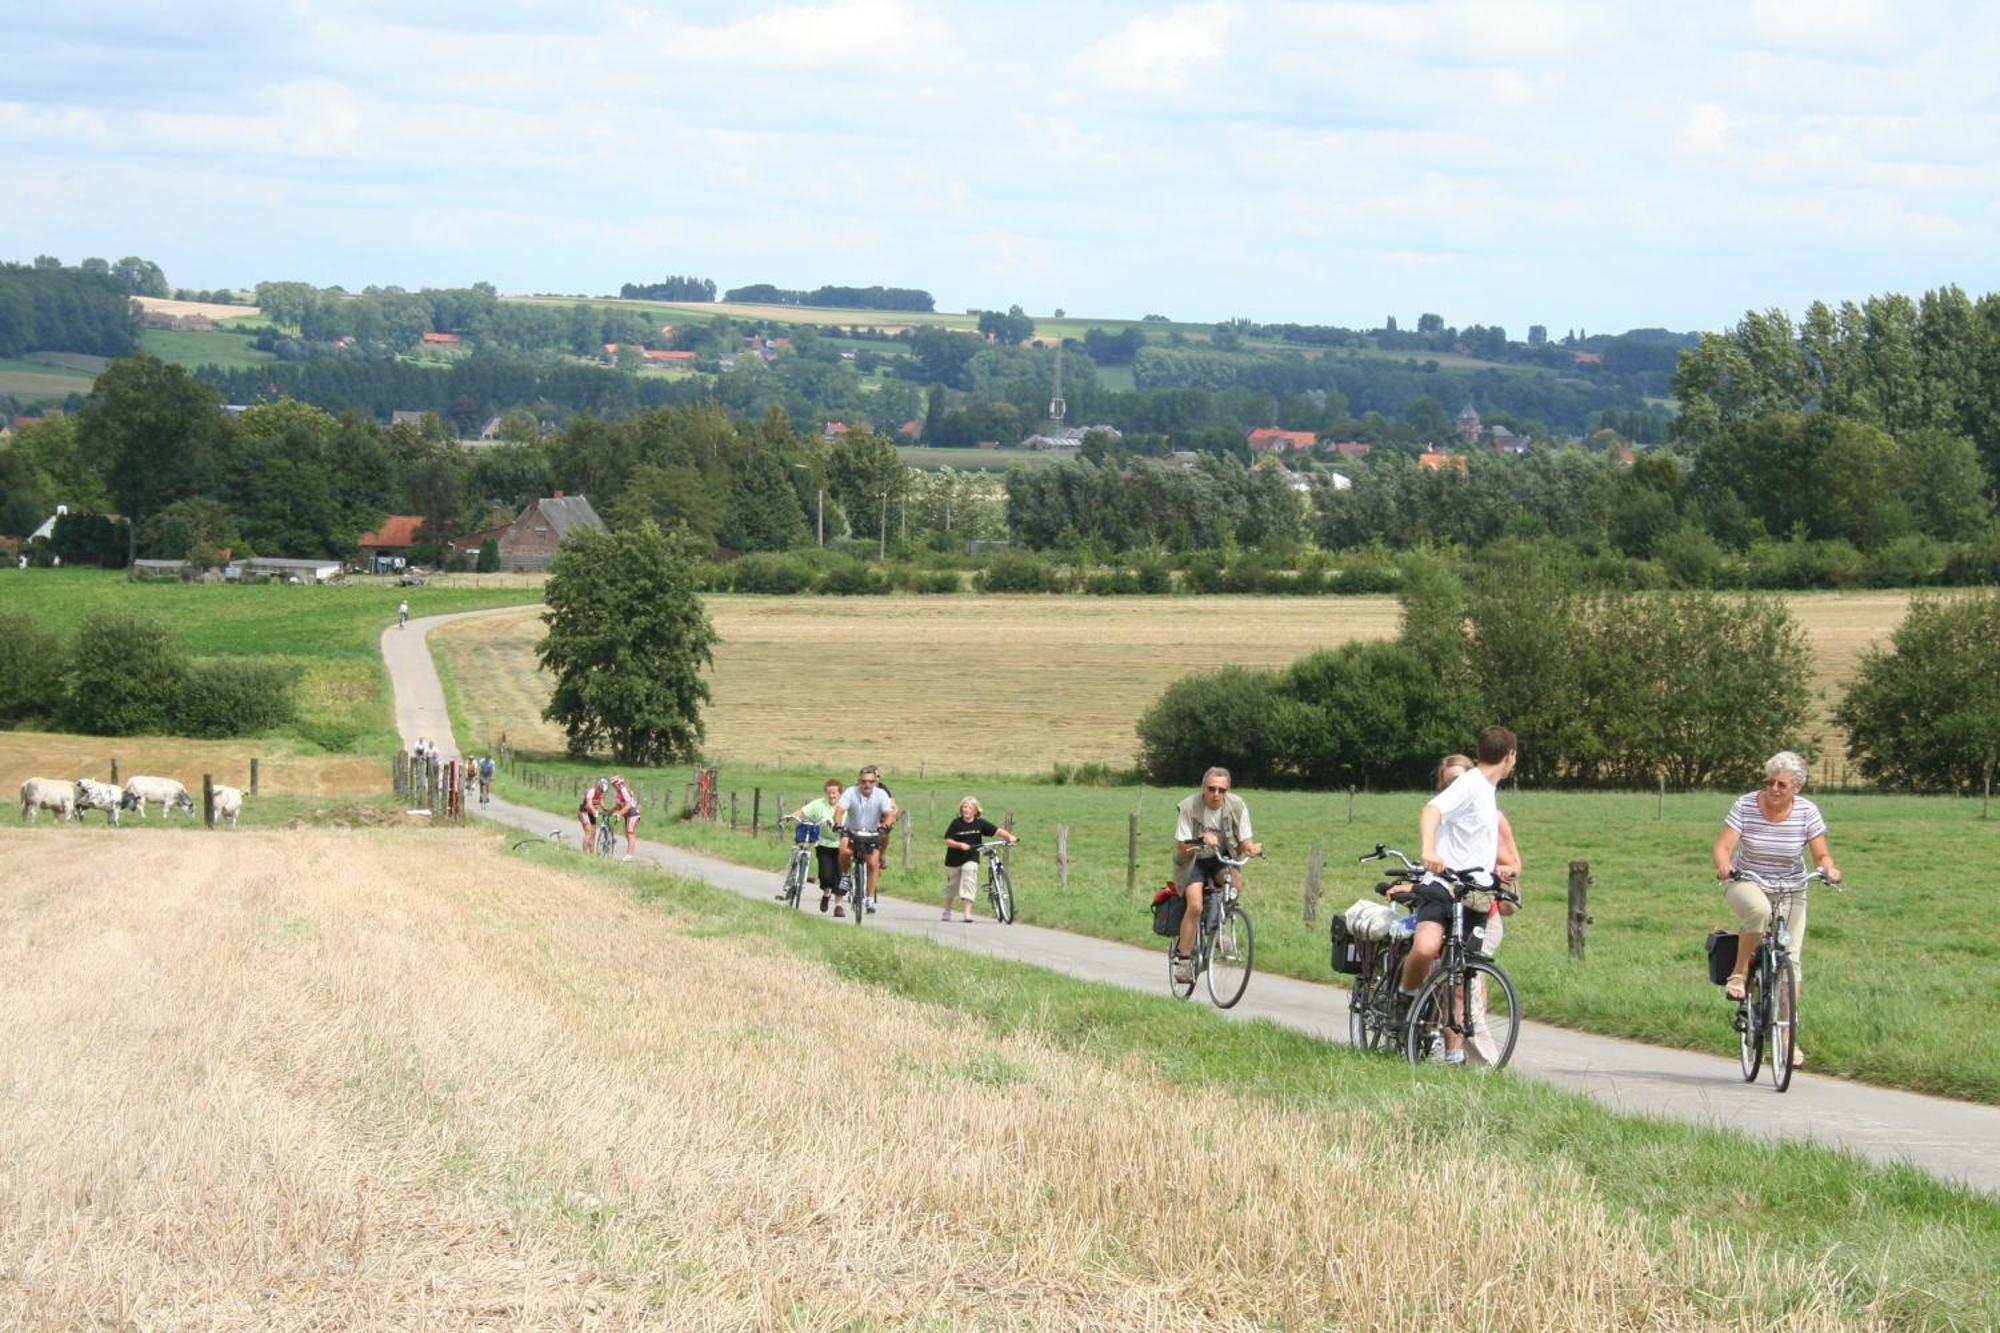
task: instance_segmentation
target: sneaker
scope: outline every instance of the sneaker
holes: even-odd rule
[[[789,892],[781,888],[774,896],[774,900],[782,902],[789,898]]]
[[[1467,1058],[1464,1049],[1460,1048],[1447,1050],[1442,1057],[1443,1064],[1451,1065],[1463,1065]]]
[[[832,915],[836,918],[843,918],[846,914],[844,904],[834,904]]]
[[[633,862],[635,859],[634,855],[628,854],[623,857],[623,861],[627,863]]]
[[[866,910],[868,914],[876,914],[878,910],[878,905],[876,899],[871,898],[867,901]]]
[[[1194,969],[1194,961],[1192,957],[1175,954],[1173,962],[1173,974],[1176,981],[1182,984],[1192,984],[1195,978]]]
[[[975,917],[969,914],[961,917],[960,919],[962,923],[972,923],[975,921]]]
[[[826,892],[822,892],[819,899],[818,911],[823,914],[828,912],[831,899],[830,893]]]
[[[950,922],[953,918],[949,910],[945,910],[941,916],[941,920],[945,922]]]

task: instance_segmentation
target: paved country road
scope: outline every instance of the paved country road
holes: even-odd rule
[[[1776,1139],[1801,1140],[1847,1149],[1879,1162],[1905,1162],[1988,1192],[2000,1193],[2000,1109],[1880,1088],[1802,1072],[1782,1096],[1765,1079],[1746,1085],[1732,1060],[1526,1022],[1510,1070],[1588,1096],[1619,1111],[1655,1115]],[[1041,966],[1071,976],[1157,993],[1162,1004],[1180,1003],[1166,995],[1164,953],[1035,926],[942,923],[934,906],[884,897],[880,914],[865,927],[922,936],[949,946]],[[395,693],[397,726],[406,746],[426,736],[448,757],[457,754],[441,687],[424,639],[434,626],[473,616],[519,613],[519,607],[413,619],[405,629],[386,628],[381,644]],[[1346,991],[1339,987],[1258,973],[1231,1018],[1268,1020],[1332,1041],[1346,1041]],[[640,840],[639,857],[671,872],[767,902],[778,885],[775,874]],[[496,799],[480,813],[496,821],[536,833],[575,832],[574,820]],[[1690,989],[1690,1004],[1709,998]]]

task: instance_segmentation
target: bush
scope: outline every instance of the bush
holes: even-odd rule
[[[918,571],[910,581],[910,591],[927,595],[951,595],[961,593],[963,586],[959,573],[954,570]]]
[[[1278,772],[1277,735],[1274,727],[1280,697],[1276,675],[1232,665],[1214,673],[1186,676],[1172,684],[1140,719],[1137,729],[1141,744],[1139,763],[1149,780],[1168,784],[1193,783],[1211,764],[1226,766],[1239,786],[1265,783]]]
[[[297,718],[293,671],[275,663],[224,659],[195,663],[186,670],[184,686],[174,709],[174,731],[181,736],[213,738],[258,734],[292,723]]]
[[[66,665],[61,639],[23,611],[0,612],[0,726],[16,725],[32,719],[54,718],[63,699],[63,675]]]
[[[1136,595],[1141,591],[1139,577],[1136,572],[1123,568],[1115,568],[1090,575],[1085,581],[1084,592],[1094,595]]]
[[[1654,544],[1654,558],[1673,587],[1687,589],[1710,589],[1720,582],[1726,554],[1719,543],[1704,530],[1688,524],[1660,538]]]
[[[1948,564],[1947,550],[1929,538],[1916,533],[1896,539],[1877,550],[1868,558],[1863,580],[1870,586],[1881,588],[1909,588],[1926,586],[1939,582]]]
[[[2000,595],[1991,593],[1950,601],[1918,598],[1892,636],[1890,650],[1872,649],[1865,654],[1853,684],[1835,713],[1849,736],[1848,754],[1871,780],[1922,789],[1954,791],[1987,791],[2000,764]]]
[[[1023,552],[1002,552],[995,555],[975,577],[975,587],[984,593],[1045,593],[1059,591],[1059,582],[1056,571],[1036,556]]]
[[[64,695],[59,714],[64,730],[96,735],[161,734],[171,730],[188,671],[183,653],[163,624],[127,613],[98,611],[87,615],[79,627],[63,682]]]
[[[1223,562],[1218,554],[1208,551],[1201,551],[1190,557],[1182,574],[1182,591],[1192,594],[1211,594],[1223,591]]]
[[[1159,595],[1172,593],[1174,583],[1172,570],[1164,561],[1157,559],[1147,559],[1140,563],[1136,570],[1137,592],[1148,595]]]
[[[482,573],[499,572],[501,565],[497,539],[487,538],[482,541],[478,553],[475,572]]]
[[[820,594],[844,596],[861,595],[884,595],[890,591],[889,581],[882,572],[867,564],[855,560],[830,566],[822,573],[814,584],[814,591]]]
[[[302,738],[330,753],[352,753],[357,750],[363,737],[361,728],[352,724],[322,720],[301,723],[296,729]]]
[[[1376,595],[1396,592],[1400,584],[1400,571],[1393,557],[1385,548],[1379,545],[1344,553],[1326,583],[1326,590],[1339,595]]]
[[[724,569],[734,592],[749,594],[791,595],[807,591],[814,583],[814,573],[804,560],[786,554],[758,552],[742,556]]]

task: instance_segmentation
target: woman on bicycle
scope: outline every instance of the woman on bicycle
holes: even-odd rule
[[[1772,916],[1772,905],[1764,889],[1735,877],[1739,867],[1748,869],[1775,883],[1802,883],[1802,857],[1809,853],[1815,865],[1833,882],[1840,878],[1827,844],[1827,826],[1817,806],[1801,794],[1809,775],[1804,759],[1792,751],[1781,751],[1766,761],[1763,787],[1738,798],[1730,809],[1712,851],[1717,878],[1725,883],[1724,898],[1740,922],[1736,961],[1724,989],[1730,1000],[1744,999],[1747,973]],[[1801,892],[1788,913],[1790,952],[1795,984],[1802,984],[1801,960],[1807,925],[1807,897]],[[1804,1053],[1793,1045],[1792,1066],[1804,1065]]]
[[[829,778],[823,785],[823,796],[807,803],[790,815],[796,822],[817,824],[819,832],[815,847],[817,878],[822,891],[819,903],[820,913],[826,913],[833,897],[840,894],[839,832],[835,822],[835,814],[843,788],[839,779]],[[782,899],[787,895],[781,890],[777,897]]]
[[[606,792],[608,785],[605,780],[599,779],[586,786],[579,805],[577,815],[582,833],[582,845],[585,852],[591,853],[595,845],[598,821],[601,817]]]
[[[1013,834],[983,819],[981,803],[969,794],[960,802],[957,816],[948,826],[944,834],[945,895],[941,920],[951,921],[954,900],[961,904],[962,921],[969,923],[974,920],[973,905],[977,895],[980,865],[979,849],[985,838],[998,836],[1005,843],[1011,844],[1018,840]]]
[[[621,776],[614,776],[609,779],[608,790],[616,802],[610,814],[622,817],[627,850],[623,859],[627,862],[635,861],[636,852],[636,830],[643,812],[637,795]]]

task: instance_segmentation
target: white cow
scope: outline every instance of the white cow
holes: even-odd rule
[[[97,810],[105,812],[109,823],[115,826],[119,823],[120,812],[125,800],[125,792],[121,786],[88,779],[74,781],[75,817],[80,823],[86,811]]]
[[[232,828],[236,826],[242,809],[244,796],[242,790],[229,786],[213,786],[214,815],[218,820],[226,818]]]
[[[37,820],[42,810],[52,810],[63,820],[73,819],[75,812],[75,791],[71,782],[40,778],[30,778],[23,783],[20,790],[22,818],[31,822]]]
[[[124,807],[136,810],[143,821],[145,817],[145,808],[148,801],[160,804],[165,814],[181,809],[191,818],[195,817],[197,807],[183,784],[173,779],[150,776],[136,776],[126,781]]]

